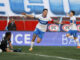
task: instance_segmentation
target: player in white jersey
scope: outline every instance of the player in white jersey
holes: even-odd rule
[[[75,11],[71,11],[70,14],[67,15],[70,16],[70,29],[67,34],[66,36],[69,38],[71,38],[75,40],[77,44],[77,48],[80,48],[79,39],[78,41],[77,34],[77,30],[76,21],[76,17],[73,15],[75,15]]]
[[[44,9],[41,15],[37,16],[30,15],[23,13],[21,14],[24,15],[27,17],[33,18],[37,18],[39,22],[36,27],[35,31],[34,31],[32,40],[31,45],[29,51],[32,51],[33,49],[34,42],[37,36],[37,43],[40,43],[43,37],[43,36],[47,29],[47,25],[49,21],[52,21],[53,22],[51,18],[47,16],[48,10],[46,9]],[[56,21],[56,23],[57,23],[57,22]]]

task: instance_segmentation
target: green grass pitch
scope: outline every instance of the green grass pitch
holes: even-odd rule
[[[61,47],[57,46],[59,47],[55,46],[35,46],[33,51],[31,52],[28,51],[29,47],[30,46],[17,46],[13,47],[16,49],[17,48],[21,48],[22,50],[22,52],[18,53],[15,52],[9,53],[4,52],[6,53],[0,53],[0,60],[80,60],[80,49],[78,49],[75,47]]]

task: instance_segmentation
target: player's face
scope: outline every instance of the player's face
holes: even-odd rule
[[[13,18],[11,21],[11,22],[15,22]]]
[[[48,12],[49,11],[45,10],[43,12],[43,16],[46,17]]]
[[[8,37],[10,40],[11,36],[11,35],[9,35]]]
[[[71,18],[73,15],[73,13],[71,11],[70,14]]]

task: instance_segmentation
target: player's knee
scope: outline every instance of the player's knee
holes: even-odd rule
[[[66,37],[69,37],[71,35],[67,34]]]
[[[74,41],[75,40],[78,38],[74,37]]]
[[[67,34],[66,37],[69,37]]]
[[[41,41],[41,39],[39,39],[38,38],[37,43],[40,43]]]
[[[40,43],[40,41],[37,41],[37,43]]]

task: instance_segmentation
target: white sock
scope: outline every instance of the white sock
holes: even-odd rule
[[[70,36],[67,38],[74,39],[74,37],[72,36]]]
[[[80,46],[79,40],[78,39],[75,40],[77,44],[77,46]]]
[[[31,44],[30,48],[33,48],[34,44],[34,42],[31,42]]]

